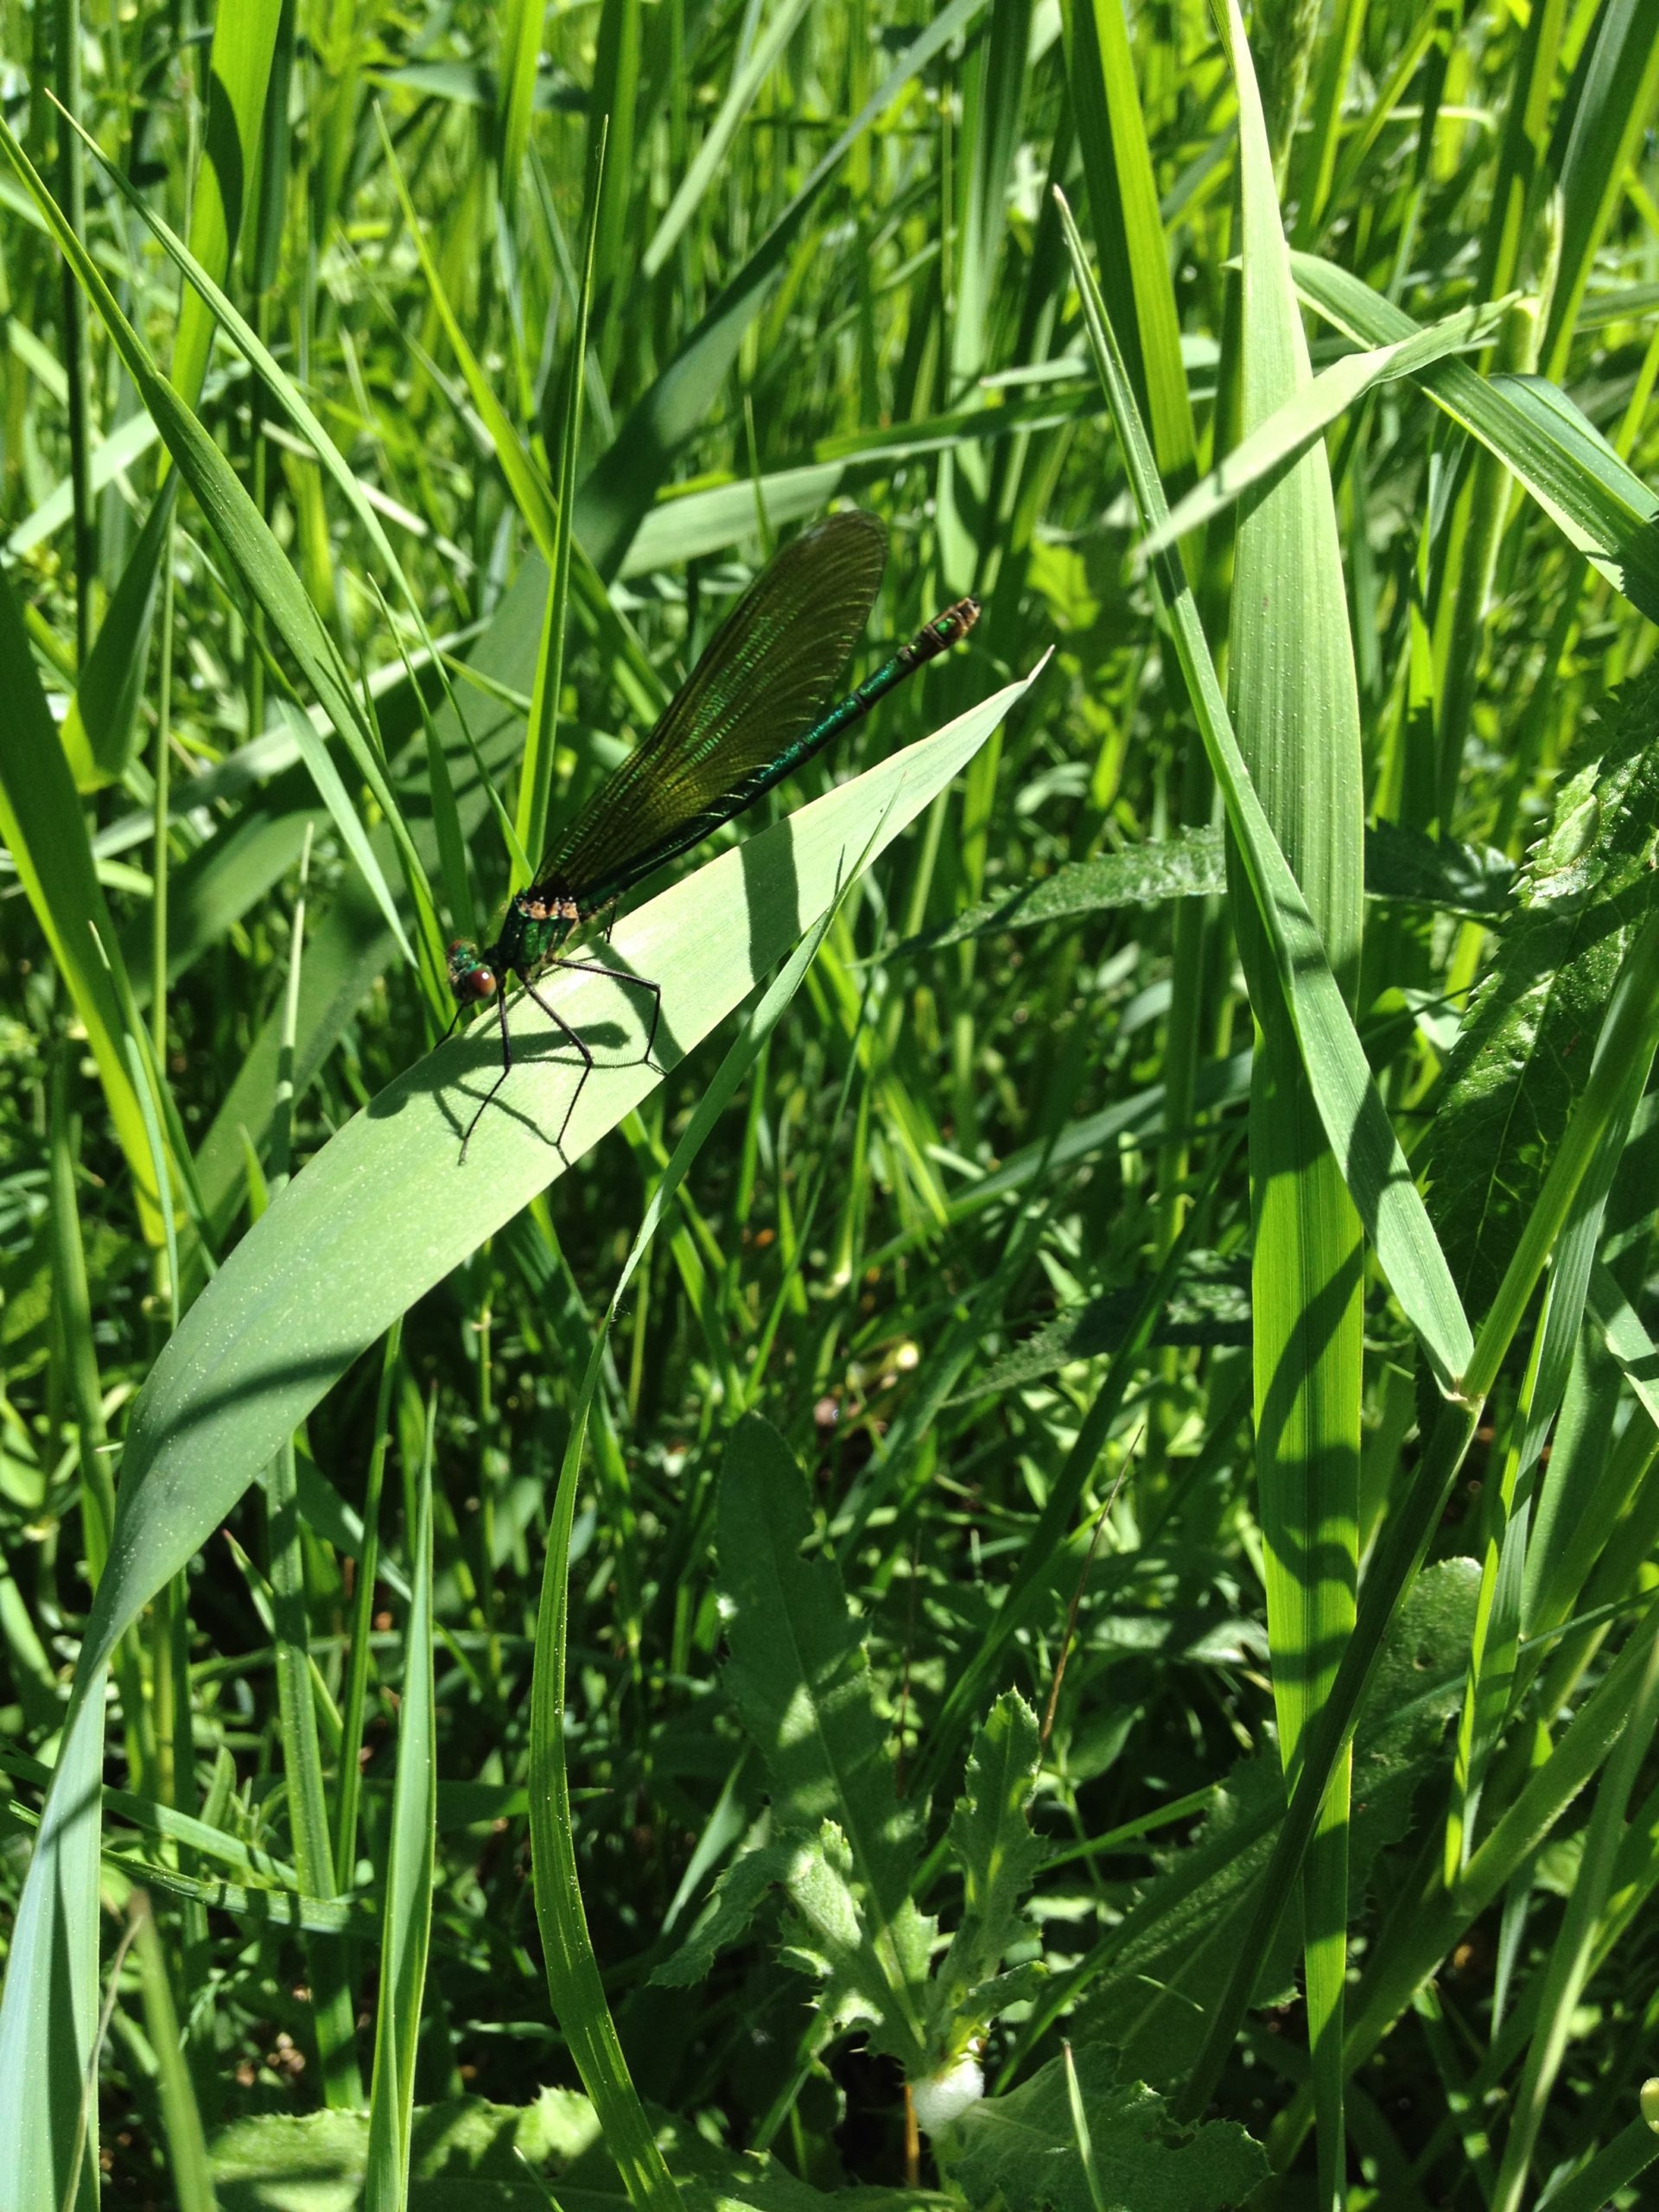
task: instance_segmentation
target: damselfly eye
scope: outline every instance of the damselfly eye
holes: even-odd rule
[[[474,1000],[481,1001],[493,997],[497,988],[497,980],[493,970],[486,966],[481,966],[473,970],[466,980],[467,991]]]

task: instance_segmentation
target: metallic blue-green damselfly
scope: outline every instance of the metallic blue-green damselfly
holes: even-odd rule
[[[722,622],[693,671],[652,730],[556,836],[530,885],[510,897],[493,944],[458,938],[448,949],[448,976],[458,1014],[494,999],[499,1014],[503,1068],[467,1128],[461,1150],[512,1067],[505,995],[514,977],[579,1054],[583,1068],[559,1131],[560,1144],[595,1058],[589,1046],[535,987],[552,969],[570,968],[603,975],[650,995],[653,1002],[644,1057],[649,1062],[661,1015],[661,985],[597,961],[571,958],[562,950],[575,933],[607,914],[631,887],[739,814],[855,722],[915,670],[964,637],[979,615],[978,601],[965,597],[942,612],[844,699],[824,710],[874,605],[885,561],[886,531],[875,518],[854,509],[829,516],[780,550]]]

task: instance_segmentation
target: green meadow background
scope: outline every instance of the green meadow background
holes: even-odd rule
[[[1659,1357],[1650,1336],[1659,1014],[1658,181],[1655,0],[1538,0],[1502,7],[927,0],[0,2],[0,2212],[88,2208],[768,2212],[937,2212],[1589,2211],[1652,2201],[1659,1965]],[[662,985],[663,1030],[645,1060],[639,992],[589,974],[546,987],[599,1063],[589,1083],[538,1008],[514,1006],[515,1069],[461,1156],[461,1135],[500,1061],[488,1022],[448,1037],[447,940],[483,932],[563,817],[652,726],[748,580],[804,524],[851,503],[886,524],[887,573],[849,684],[954,599],[982,601],[974,634],[622,914],[602,959]]]

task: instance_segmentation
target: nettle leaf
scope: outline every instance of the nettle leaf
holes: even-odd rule
[[[981,1370],[947,1402],[954,1404],[1018,1388],[1057,1372],[1074,1362],[1116,1351],[1138,1319],[1147,1290],[1145,1280],[1113,1288],[1067,1307]],[[1152,1345],[1245,1345],[1250,1342],[1250,1302],[1248,1265],[1231,1256],[1201,1249],[1188,1254],[1154,1324],[1149,1341]]]
[[[1248,1916],[1255,1882],[1267,1862],[1285,1804],[1282,1766],[1274,1745],[1235,1764],[1192,1842],[1168,1856],[1109,1941],[1112,1959],[1077,2016],[1093,2035],[1124,2050],[1137,2073],[1154,2082],[1178,2082],[1191,2070],[1203,2040],[1210,2001]],[[1412,1588],[1386,1643],[1356,1739],[1351,1840],[1351,1880],[1357,1894],[1380,1853],[1406,1831],[1415,1792],[1447,1762],[1447,1722],[1459,1708],[1479,1578],[1478,1562],[1460,1556],[1429,1568]],[[1254,1998],[1258,2005],[1284,2001],[1293,1993],[1299,1934],[1288,1915],[1274,1944],[1261,1962]]]
[[[964,1878],[964,1913],[930,1994],[931,2047],[936,2060],[955,2056],[987,2028],[1001,2009],[1030,1991],[1024,1985],[1033,1978],[1022,1967],[1011,1977],[999,1974],[1006,1953],[1033,1933],[1020,1907],[1046,1856],[1028,1823],[1041,1754],[1037,1716],[1021,1696],[1012,1691],[1001,1696],[976,1738],[968,1767],[966,1790],[953,1813],[947,1840]]]
[[[1002,2206],[1009,2212],[1220,2212],[1240,2204],[1268,2173],[1266,2154],[1243,2127],[1230,2122],[1211,2122],[1181,2130],[1169,2120],[1163,2099],[1143,2084],[1117,2081],[1116,2055],[1102,2044],[1077,2048],[1074,2061],[1090,2142],[1092,2177],[1080,2153],[1063,2058],[1053,2060],[1014,2092],[974,2104],[950,2132],[939,2155],[971,2206]]]
[[[1515,914],[1471,1003],[1450,1061],[1433,1129],[1428,1208],[1468,1312],[1485,1312],[1588,1074],[1593,1047],[1626,947],[1659,896],[1659,747],[1652,738],[1659,701],[1659,671],[1651,670],[1623,688],[1606,709],[1599,753],[1559,787],[1551,828],[1529,856],[1515,890]]]
[[[1516,870],[1508,855],[1491,848],[1433,838],[1422,831],[1382,819],[1367,829],[1365,835],[1365,895],[1376,900],[1501,921],[1513,891]]]

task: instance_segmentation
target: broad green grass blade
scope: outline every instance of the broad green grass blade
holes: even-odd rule
[[[494,1013],[415,1065],[334,1137],[242,1243],[188,1315],[133,1414],[123,1465],[124,1512],[99,1600],[108,1619],[128,1611],[192,1553],[333,1379],[407,1307],[563,1170],[553,1141],[580,1073],[531,1007],[514,1007],[515,1071],[458,1161],[461,1132],[500,1065]],[[1016,683],[918,747],[900,753],[698,871],[617,925],[608,960],[663,984],[658,1057],[677,1060],[739,1001],[820,910],[880,822],[879,852],[969,757],[1027,687]],[[656,1086],[657,1072],[640,1063],[638,995],[594,976],[570,974],[547,989],[553,1004],[609,1058],[583,1086],[565,1142],[576,1158]]]
[[[1177,651],[1268,939],[1280,983],[1297,1026],[1308,1077],[1328,1137],[1390,1288],[1419,1334],[1442,1389],[1455,1395],[1472,1349],[1468,1324],[1406,1160],[1395,1138],[1342,994],[1299,885],[1274,838],[1241,755],[1184,577],[1173,552],[1154,562],[1154,574],[1171,614]],[[1167,511],[1109,323],[1070,210],[1061,207],[1095,355],[1120,428],[1137,506],[1147,528],[1155,528]]]
[[[191,200],[190,249],[195,260],[217,280],[224,279],[241,233],[250,187],[256,175],[261,130],[282,0],[239,0],[216,11],[208,68],[203,154]],[[200,296],[187,289],[181,302],[170,374],[174,387],[187,407],[194,409],[200,397],[212,343],[214,320]]]
[[[1253,1217],[1252,1314],[1257,1500],[1265,1546],[1268,1631],[1281,1758],[1294,1786],[1310,1719],[1328,1695],[1353,1624],[1357,1578],[1363,1256],[1360,1224],[1322,1126],[1296,1033],[1235,850],[1233,919],[1256,1026],[1249,1139]],[[1239,520],[1232,601],[1230,702],[1242,756],[1346,998],[1357,988],[1363,910],[1363,794],[1357,697],[1330,475],[1323,445],[1315,444],[1248,504]],[[1274,193],[1273,162],[1241,15],[1229,5],[1229,40],[1239,102],[1242,215],[1241,413],[1247,437],[1306,395],[1313,382]],[[1301,1881],[1306,1992],[1319,2131],[1319,2202],[1331,2212],[1344,2202],[1346,2162],[1342,2053],[1348,1901],[1349,1764],[1344,1760],[1333,1777]]]
[[[1170,261],[1124,11],[1114,0],[1063,0],[1068,79],[1101,264],[1103,291],[1116,310],[1113,319],[1147,416],[1160,476],[1180,482],[1192,466],[1196,441],[1180,347]]]
[[[417,1484],[417,1517],[412,1538],[411,1593],[405,1630],[396,1770],[381,1932],[378,1999],[365,2205],[370,2212],[401,2212],[409,2197],[415,2074],[432,1916],[436,1807],[436,1762],[432,1592],[432,1465],[436,1416],[435,1398],[429,1405],[425,1445]]]

